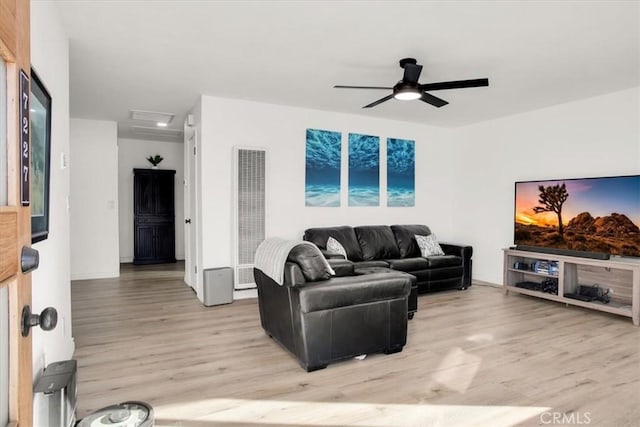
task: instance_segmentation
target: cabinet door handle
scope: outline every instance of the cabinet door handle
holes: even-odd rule
[[[191,219],[185,219],[185,224],[191,224]]]

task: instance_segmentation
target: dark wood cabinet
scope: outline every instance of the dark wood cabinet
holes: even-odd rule
[[[175,219],[174,192],[175,170],[134,169],[134,264],[147,264],[175,262]]]

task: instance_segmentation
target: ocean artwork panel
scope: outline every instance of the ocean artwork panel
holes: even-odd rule
[[[387,141],[387,206],[392,207],[410,207],[415,206],[415,142],[411,140],[388,138]]]
[[[348,141],[349,145],[348,206],[379,206],[380,202],[379,174],[380,168],[380,146],[379,137],[373,136],[350,133]]]
[[[306,129],[306,160],[305,183],[305,206],[312,207],[340,207],[340,179],[341,157],[341,142],[342,134],[338,132],[314,129]]]

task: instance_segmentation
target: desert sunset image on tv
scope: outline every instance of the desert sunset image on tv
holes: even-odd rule
[[[516,182],[515,201],[515,224],[514,243],[520,245],[605,253],[616,255],[640,257],[640,176],[621,176],[616,177],[520,182]]]

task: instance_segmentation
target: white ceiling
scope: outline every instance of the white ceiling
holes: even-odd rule
[[[131,137],[130,125],[129,109],[176,113],[170,128],[181,130],[186,113],[195,105],[200,94],[251,100],[449,127],[465,125],[633,87],[640,86],[640,3],[636,1],[375,1],[89,1],[57,1],[60,17],[70,39],[71,117],[118,121],[120,137]],[[403,76],[397,60],[413,56],[424,66],[420,83],[489,77],[490,87],[433,92],[451,103],[439,109],[418,101],[406,102],[392,100],[366,111],[360,107],[386,95],[385,91],[333,89],[333,84],[391,86]]]

